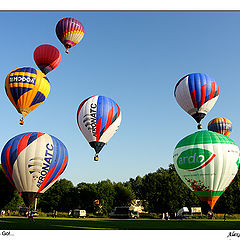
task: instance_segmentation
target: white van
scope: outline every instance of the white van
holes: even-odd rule
[[[73,212],[73,217],[82,218],[80,217],[85,218],[86,216],[86,210],[74,209]]]

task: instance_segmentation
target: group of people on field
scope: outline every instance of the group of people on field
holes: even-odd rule
[[[33,209],[29,209],[26,213],[27,218],[28,217],[31,222],[35,222],[34,217],[33,219],[34,215],[34,210]]]

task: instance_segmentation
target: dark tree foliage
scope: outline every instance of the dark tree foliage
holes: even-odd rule
[[[112,183],[108,178],[107,180],[96,183],[97,197],[97,198],[100,202],[101,206],[101,213],[104,215],[106,215],[112,210],[115,197],[116,193],[114,187]]]
[[[19,209],[21,207],[25,207],[25,205],[22,198],[18,192],[16,191],[18,190],[15,190],[13,196],[13,197],[9,203],[8,201],[8,204],[4,206],[5,211],[6,210],[10,210],[14,211]]]
[[[85,183],[80,183],[77,185],[78,199],[78,208],[83,209],[84,209],[88,212],[94,212],[95,208],[94,207],[94,201],[97,200],[97,191],[96,186],[95,184]]]
[[[238,172],[231,184],[229,186],[219,199],[216,204],[214,208],[214,210],[215,212],[232,214],[235,213],[240,213],[239,205],[240,199],[240,171],[238,171]]]
[[[0,196],[0,209],[4,208],[6,204],[8,204],[14,196],[14,191],[15,189],[7,178],[2,168],[2,165],[0,164]]]
[[[131,178],[127,182],[121,183],[122,182],[115,183],[110,181],[109,179],[95,183],[79,183],[75,188],[71,181],[64,179],[59,180],[39,198],[38,204],[38,208],[45,212],[54,210],[67,212],[76,208],[84,209],[89,213],[96,213],[102,215],[107,215],[114,207],[128,205],[135,199],[141,199],[146,211],[154,213],[159,213],[168,212],[172,213],[176,212],[183,207],[201,207],[204,214],[210,209],[206,202],[201,202],[198,198],[183,182],[178,175],[173,164],[170,164],[168,169],[160,168],[155,172],[149,173],[142,177],[138,176],[135,179]],[[214,208],[214,212],[231,214],[240,213],[239,207],[240,197],[240,173],[238,172],[235,178],[227,189],[219,199]],[[0,201],[1,207],[5,206],[13,210],[18,208],[23,204],[19,194],[15,191],[6,178],[0,167],[0,192],[1,196]]]
[[[40,196],[38,206],[42,211],[48,212],[53,210],[62,211],[66,212],[75,207],[73,206],[76,201],[76,197],[75,189],[71,181],[65,179],[61,179],[61,180],[56,181],[55,184],[42,195]]]
[[[130,184],[124,184],[119,182],[119,183],[114,184],[115,193],[116,193],[114,200],[114,206],[126,206],[130,205],[131,201],[135,199],[135,195],[132,189]]]

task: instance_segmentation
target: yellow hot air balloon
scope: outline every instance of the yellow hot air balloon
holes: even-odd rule
[[[5,80],[5,87],[6,93],[11,102],[19,113],[23,115],[20,121],[20,124],[23,125],[24,121],[23,121],[26,116],[32,111],[40,105],[47,97],[50,91],[50,83],[48,79],[45,74],[38,70],[34,68],[28,67],[22,67],[15,69],[8,74]]]

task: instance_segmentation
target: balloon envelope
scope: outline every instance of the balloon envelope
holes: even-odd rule
[[[65,46],[67,54],[70,48],[74,46],[81,41],[84,35],[84,28],[81,22],[78,20],[74,18],[70,17],[67,17],[62,19],[57,23],[56,28],[56,34],[61,43]]]
[[[201,128],[200,122],[205,116],[212,108],[216,102],[218,98],[219,94],[219,87],[217,83],[213,78],[206,74],[200,73],[193,73],[185,76],[179,80],[175,87],[174,95],[178,103],[183,109],[185,111],[193,117],[199,125],[199,128]]]
[[[47,77],[40,71],[36,69],[29,67],[20,67],[10,72],[7,76],[5,80],[5,87],[6,93],[9,99],[19,113],[23,115],[23,119],[32,111],[40,105],[47,97],[50,91],[50,83]]]
[[[219,118],[215,118],[208,123],[208,130],[223,134],[223,135],[228,136],[229,136],[232,131],[232,125],[231,121],[226,118],[221,117]]]
[[[177,145],[174,151],[173,159],[176,170],[182,180],[202,201],[206,201],[212,209],[219,198],[224,192],[232,181],[237,173],[239,166],[239,148],[230,138],[218,133],[210,131],[199,131],[182,139]]]
[[[46,74],[56,68],[59,64],[61,60],[61,55],[57,48],[51,45],[47,44],[45,44],[38,46],[35,50],[33,56],[34,56],[34,60],[36,64],[43,73]]]
[[[99,153],[105,144],[106,144],[119,128],[121,121],[121,114],[119,106],[111,99],[107,97],[101,96],[93,96],[84,100],[80,105],[77,112],[77,122],[80,129],[83,134],[88,142],[89,142],[90,146],[94,148],[97,155]]]
[[[66,168],[68,160],[68,153],[64,144],[57,138],[48,134],[39,132],[28,132],[16,136],[9,140],[3,148],[1,156],[1,161],[4,172],[9,180],[22,196],[27,207],[32,203],[33,199],[50,188]]]

